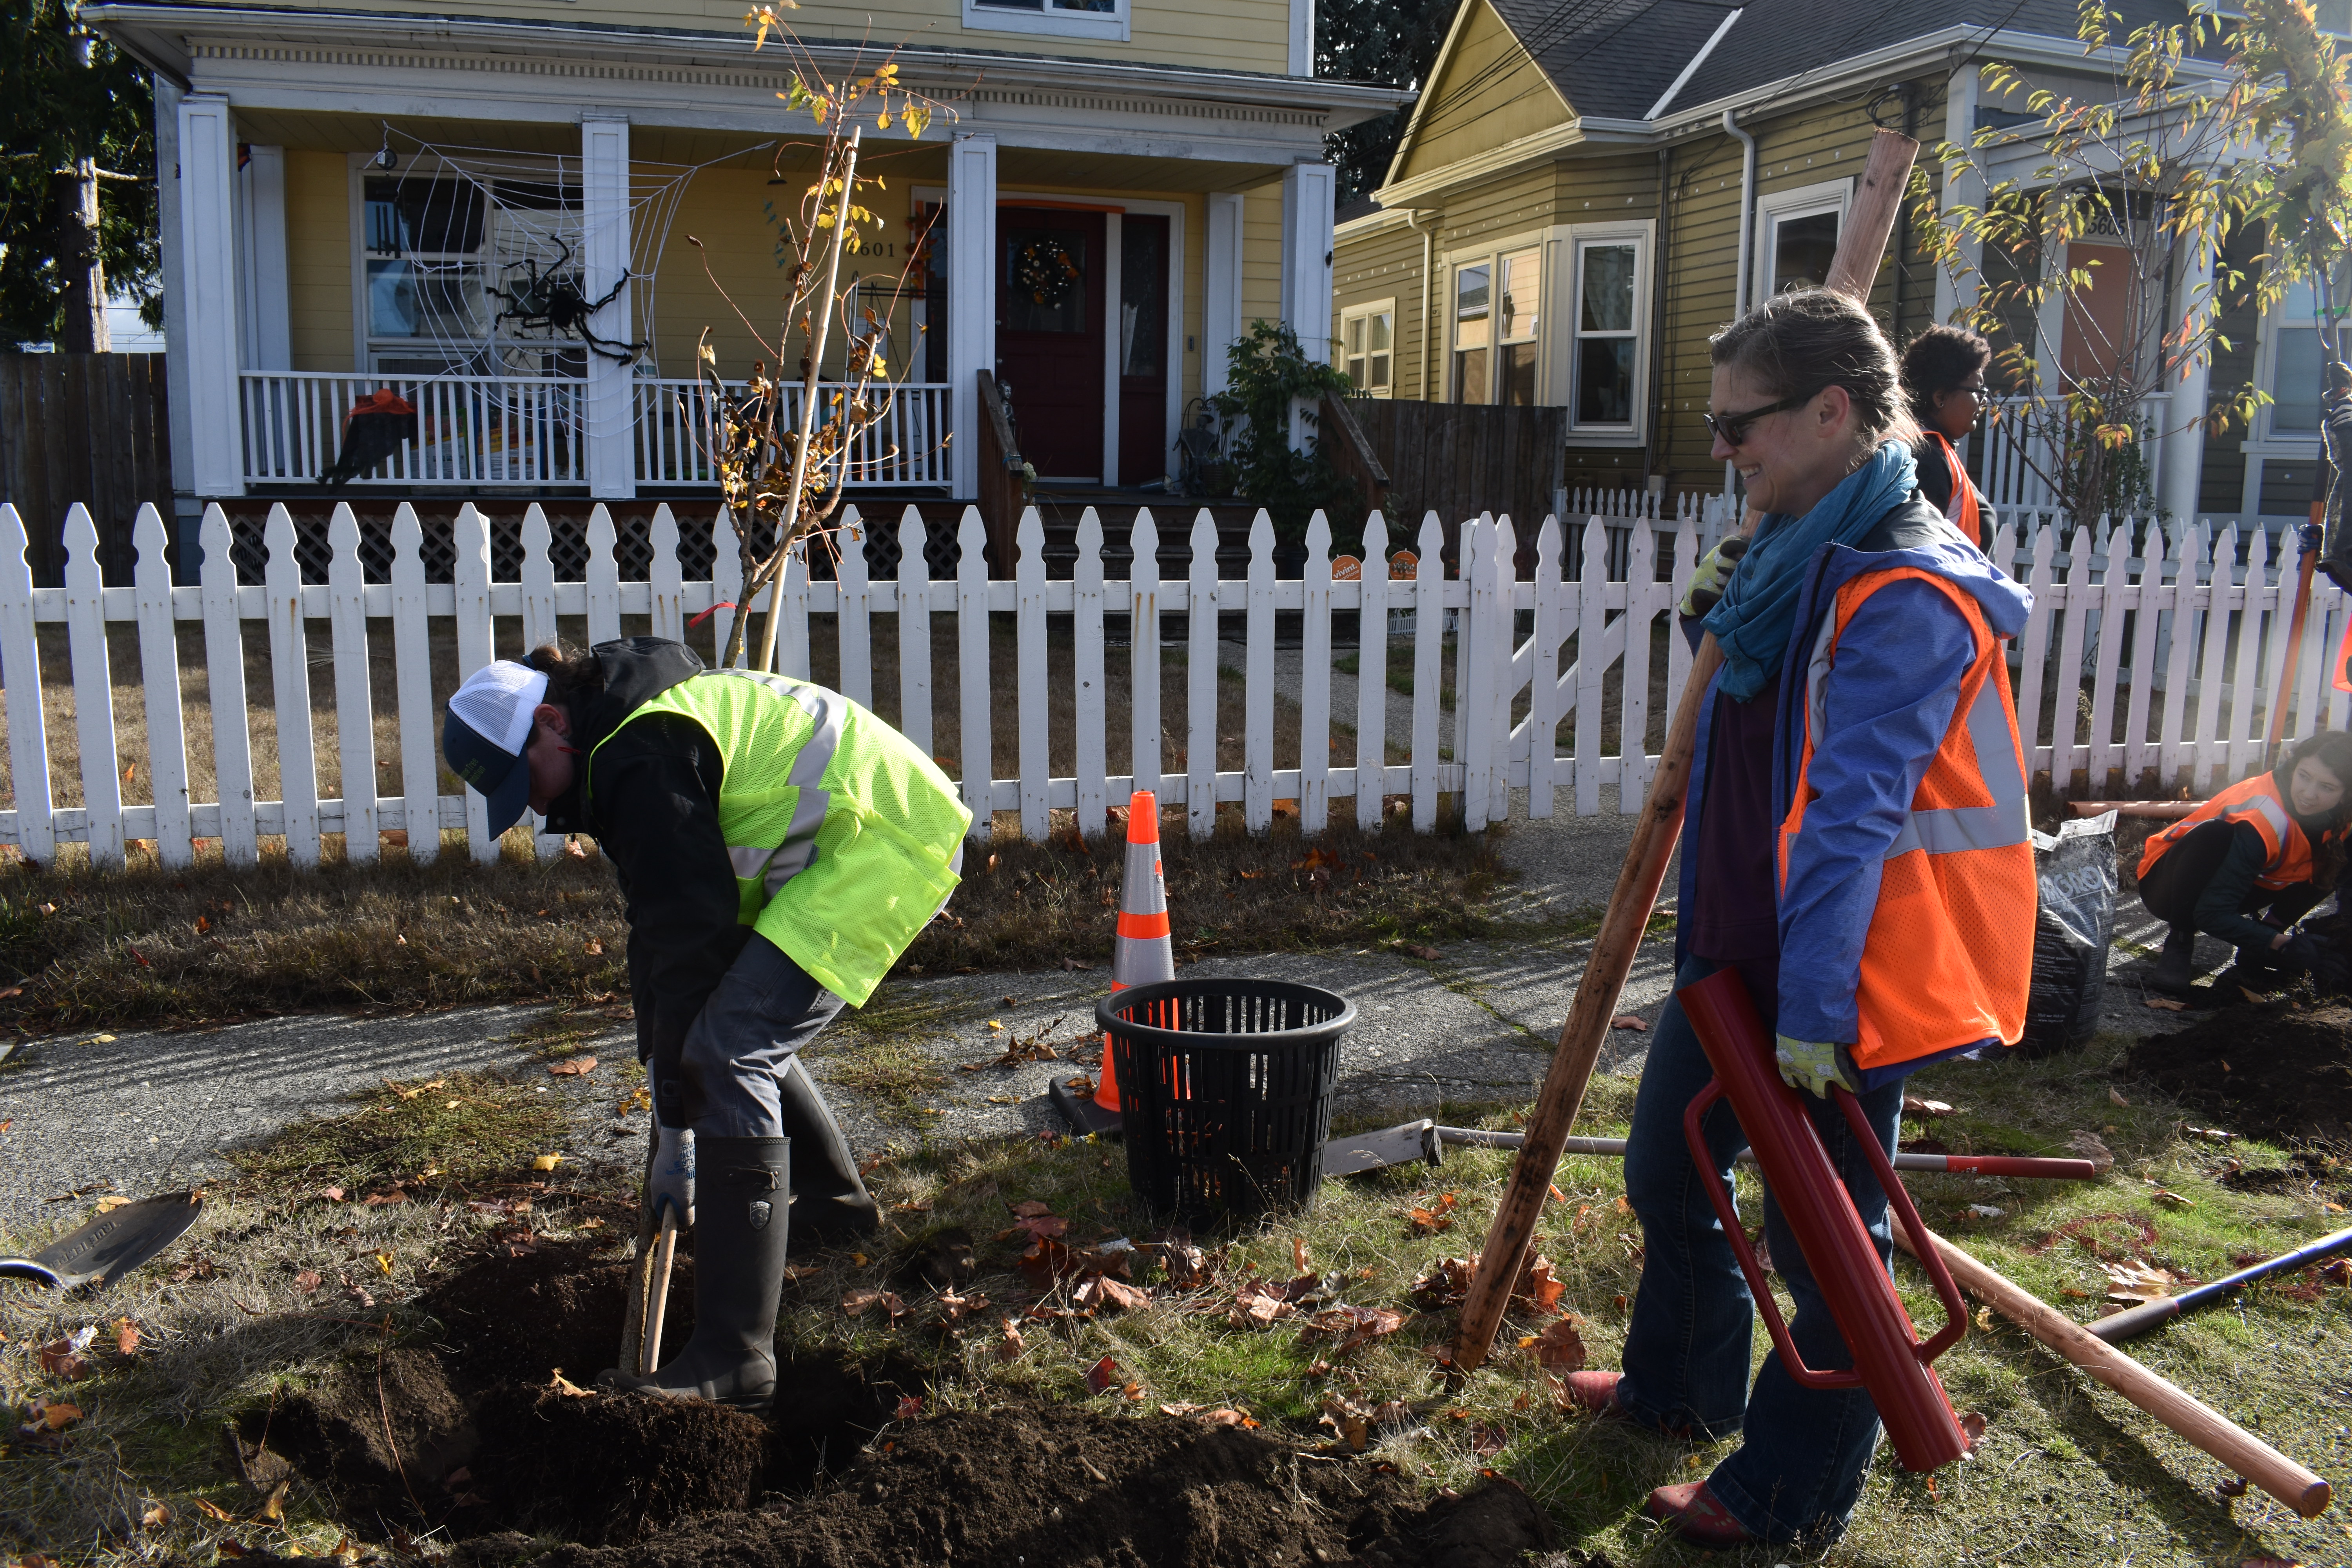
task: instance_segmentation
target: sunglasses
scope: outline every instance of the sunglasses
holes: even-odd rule
[[[1817,392],[1810,392],[1738,414],[1722,416],[1702,414],[1702,419],[1712,433],[1727,446],[1737,447],[1743,443],[1752,425],[1760,418],[1773,414],[1801,407],[1811,401]]]

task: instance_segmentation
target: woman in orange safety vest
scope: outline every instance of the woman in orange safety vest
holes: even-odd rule
[[[2148,910],[2170,928],[2149,984],[2179,994],[2190,990],[2196,937],[2200,931],[2235,945],[2243,981],[2264,989],[2273,976],[2311,973],[2326,988],[2340,988],[2346,979],[2343,960],[2293,924],[2334,889],[2346,826],[2352,821],[2352,734],[2326,731],[2305,740],[2273,769],[2220,792],[2196,812],[2147,839],[2137,869],[2140,896]],[[2233,987],[2217,984],[2216,994],[2235,995]]]
[[[1923,437],[1913,448],[1920,495],[1953,522],[1962,537],[1990,553],[1994,514],[1969,478],[1955,444],[1969,435],[1992,400],[1985,380],[1991,353],[1988,341],[1975,332],[1937,323],[1924,330],[1906,345],[1902,359],[1902,378]]]

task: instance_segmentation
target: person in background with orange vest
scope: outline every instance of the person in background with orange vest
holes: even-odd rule
[[[2191,993],[2196,938],[2200,931],[2234,945],[2244,981],[2265,989],[2273,977],[2312,973],[2324,989],[2343,989],[2348,975],[2344,960],[2308,933],[2293,931],[2294,923],[2334,891],[2346,827],[2352,820],[2352,733],[2324,731],[2303,741],[2274,769],[2221,791],[2192,814],[2147,839],[2137,869],[2140,896],[2148,911],[2170,928],[2148,984],[2177,995]],[[2235,986],[2217,984],[2215,993],[2235,997]]]
[[[1726,659],[1703,704],[1681,845],[1676,942],[1679,986],[1735,967],[1776,1039],[1781,1077],[1797,1089],[1885,1265],[1892,1252],[1886,1198],[1831,1089],[1853,1091],[1882,1149],[1895,1149],[1906,1076],[1927,1063],[2011,1045],[2022,1034],[2037,896],[2022,762],[2002,647],[2025,625],[2032,598],[1916,494],[1912,426],[1893,350],[1861,305],[1826,290],[1775,295],[1712,341],[1714,458],[1734,462],[1761,522],[1703,621]],[[1744,1442],[1704,1479],[1655,1489],[1647,1510],[1706,1548],[1834,1539],[1854,1507],[1881,1426],[1867,1393],[1801,1388],[1773,1353],[1749,1385],[1754,1302],[1697,1177],[1682,1126],[1685,1110],[1713,1073],[1678,1004],[1670,1002],[1652,1034],[1624,1162],[1628,1197],[1643,1226],[1645,1262],[1619,1372],[1580,1371],[1568,1379],[1569,1399],[1592,1413],[1713,1441],[1738,1433]],[[1795,1303],[1791,1336],[1809,1366],[1848,1368],[1853,1362],[1772,1193],[1766,1191],[1761,1219],[1772,1258]],[[1727,1103],[1702,1121],[1711,1163],[1727,1185],[1745,1139]]]
[[[1965,538],[1990,553],[1994,516],[1990,504],[1969,478],[1956,445],[1972,432],[1992,400],[1985,380],[1992,351],[1984,337],[1965,329],[1932,324],[1911,340],[1902,357],[1902,374],[1913,414],[1924,434],[1913,449],[1921,495],[1952,521]]]

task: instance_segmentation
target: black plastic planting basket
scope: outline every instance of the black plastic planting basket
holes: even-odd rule
[[[1097,1021],[1108,1036],[1118,1083],[1131,1187],[1154,1210],[1200,1217],[1311,1205],[1318,1191],[1340,1044],[1356,1019],[1353,1004],[1332,993],[1305,984],[1234,977],[1176,979],[1126,989],[1097,1004]]]

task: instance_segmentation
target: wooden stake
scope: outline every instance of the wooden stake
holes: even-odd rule
[[[2164,1378],[2143,1366],[1931,1231],[1927,1236],[1961,1288],[2024,1329],[2026,1332],[2158,1420],[2169,1429],[2309,1519],[2327,1507],[2333,1494],[2329,1482],[2282,1454]],[[1919,1244],[1895,1217],[1895,1242],[1916,1258]]]
[[[1909,176],[1919,148],[1918,142],[1890,129],[1877,129],[1851,205],[1843,220],[1839,246],[1823,287],[1866,302],[1907,189]]]
[[[1507,1187],[1497,1208],[1465,1299],[1451,1360],[1451,1376],[1464,1379],[1484,1363],[1533,1240],[1534,1227],[1652,910],[1681,828],[1698,715],[1722,656],[1711,635],[1701,641],[1609,906],[1535,1106]],[[1865,301],[1904,195],[1918,142],[1883,128],[1875,133],[1853,206],[1847,215],[1827,286]]]

